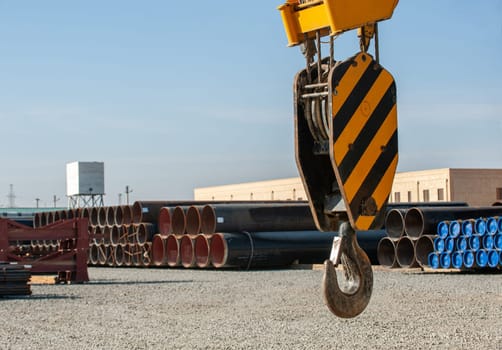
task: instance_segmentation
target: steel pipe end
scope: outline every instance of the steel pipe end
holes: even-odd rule
[[[392,238],[398,238],[404,235],[405,228],[405,224],[403,215],[403,211],[398,209],[391,209],[387,214],[385,220],[385,227],[387,235]]]
[[[428,257],[430,253],[434,252],[434,241],[433,236],[429,235],[424,235],[417,240],[415,244],[415,256],[417,261],[419,265],[423,267],[428,265]]]
[[[171,222],[171,208],[167,207],[162,207],[159,212],[158,224],[159,232],[162,234],[167,235],[171,233],[172,233]]]
[[[166,243],[166,236],[164,236],[160,234],[156,234],[153,238],[152,243],[152,247],[151,251],[152,257],[152,264],[156,266],[162,266],[166,265],[165,249]]]
[[[411,208],[406,212],[405,219],[405,231],[408,236],[416,238],[420,237],[423,233],[425,225],[424,224],[424,219],[423,214],[419,208]]]
[[[377,248],[377,258],[380,265],[392,268],[397,267],[396,252],[395,245],[395,241],[388,237],[383,237],[379,242]]]
[[[417,263],[415,255],[415,249],[414,242],[408,237],[404,236],[399,239],[396,246],[396,256],[398,264],[402,267],[416,267]]]
[[[196,206],[191,206],[187,209],[186,218],[186,233],[190,235],[196,235],[200,233],[201,229],[201,214],[198,207]]]
[[[115,245],[119,243],[121,238],[121,233],[122,233],[119,226],[115,225],[111,226],[108,227],[111,227],[110,232],[110,243]]]
[[[130,223],[138,223],[142,222],[143,210],[142,206],[140,202],[135,202],[132,207],[132,222]]]
[[[97,207],[93,207],[90,209],[89,220],[90,225],[98,225],[98,214],[99,208]]]
[[[125,258],[125,254],[124,245],[120,244],[116,245],[114,250],[115,260],[115,265],[119,267],[123,265],[124,263]]]
[[[98,222],[99,225],[103,226],[107,225],[106,218],[106,208],[104,207],[99,207],[98,210],[97,218]]]
[[[201,268],[206,268],[210,266],[210,243],[213,235],[198,234],[195,240],[195,248],[194,246],[196,265]]]
[[[106,207],[105,211],[106,217],[106,224],[111,226],[116,224],[115,219],[115,207],[111,206],[107,207]]]
[[[201,229],[203,233],[208,234],[214,234],[216,229],[217,220],[215,211],[213,206],[209,205],[207,205],[203,207],[201,214]]]
[[[89,250],[89,263],[92,265],[97,265],[99,261],[99,246],[96,244],[91,244]]]
[[[212,265],[216,268],[220,268],[224,267],[227,261],[228,255],[228,246],[226,240],[222,234],[217,233],[213,235],[210,245],[210,260]]]
[[[181,236],[180,236],[173,234],[169,234],[166,240],[166,259],[168,266],[173,267],[179,266],[180,264],[180,242]]]
[[[179,235],[184,234],[186,231],[186,218],[185,213],[183,208],[179,206],[177,206],[173,209],[171,220],[172,218],[172,232]]]
[[[194,237],[190,235],[183,235],[180,242],[180,253],[181,263],[183,267],[188,268],[192,268],[196,266],[195,262],[194,243],[195,237]]]

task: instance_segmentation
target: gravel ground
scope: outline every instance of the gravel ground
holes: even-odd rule
[[[33,296],[28,297],[0,299],[0,313],[3,320],[0,330],[0,349],[302,349],[502,349],[502,274],[417,273],[413,272],[376,271],[373,297],[366,311],[355,319],[345,320],[332,316],[323,303],[320,292],[322,271],[317,270],[217,271],[165,269],[131,269],[89,268],[92,282],[84,285],[32,285]]]

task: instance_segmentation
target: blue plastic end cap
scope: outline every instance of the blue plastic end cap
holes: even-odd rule
[[[480,237],[478,236],[471,236],[469,239],[469,245],[470,249],[474,250],[476,251],[480,249],[481,242],[480,241]]]
[[[498,231],[498,224],[497,219],[493,217],[489,217],[487,220],[486,224],[487,228],[486,229],[488,233],[492,234],[496,234]]]
[[[458,237],[456,241],[456,247],[458,251],[463,251],[467,250],[467,239],[463,237]]]
[[[500,233],[496,235],[494,239],[494,245],[496,249],[498,249],[502,250],[502,233]]]
[[[449,232],[449,224],[447,221],[443,221],[439,223],[437,227],[437,233],[439,237],[444,239],[445,238],[448,236]]]
[[[469,220],[464,220],[462,224],[462,233],[463,235],[468,237],[472,235],[473,233],[473,226],[471,221]]]
[[[492,268],[495,268],[499,263],[499,258],[500,260],[499,254],[500,253],[494,250],[490,250],[488,253],[488,266]]]
[[[440,264],[442,268],[449,268],[451,265],[451,254],[446,252],[440,254]]]
[[[463,254],[460,252],[456,252],[452,254],[452,266],[455,268],[459,269],[462,267],[463,263]]]
[[[436,253],[430,253],[428,256],[428,263],[430,267],[434,269],[438,269],[439,267],[439,255]]]
[[[502,233],[502,216],[500,217],[499,217],[497,221],[498,227],[498,232],[501,233]]]
[[[493,249],[494,247],[494,236],[492,235],[487,235],[483,236],[483,248],[486,249]]]
[[[488,263],[488,256],[487,252],[483,250],[479,250],[476,254],[476,262],[479,267],[486,267]]]
[[[475,229],[476,233],[481,234],[481,235],[485,234],[486,230],[486,223],[485,219],[481,218],[480,218],[476,220],[475,225]]]
[[[464,266],[467,268],[471,268],[474,264],[475,258],[474,253],[471,251],[467,251],[466,253],[465,251],[463,258],[464,262]]]
[[[445,240],[439,237],[436,237],[434,240],[433,244],[434,246],[434,250],[439,253],[443,252],[445,249]]]
[[[461,232],[461,226],[459,222],[457,221],[453,221],[450,223],[449,232],[450,236],[455,238],[459,236]]]

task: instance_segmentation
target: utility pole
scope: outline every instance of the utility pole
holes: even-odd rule
[[[39,208],[39,204],[40,198],[35,198],[36,204],[36,208]]]
[[[118,196],[118,205],[122,205],[122,193],[119,193]]]
[[[9,207],[14,208],[15,206],[15,199],[16,197],[13,188],[13,184],[10,184],[10,188],[9,193],[7,196],[9,200]]]
[[[126,199],[126,204],[129,205],[129,193],[132,193],[133,191],[127,184],[125,189]]]
[[[58,201],[61,199],[56,197],[58,196],[55,195],[53,196],[54,208],[58,207],[57,206],[57,201]]]

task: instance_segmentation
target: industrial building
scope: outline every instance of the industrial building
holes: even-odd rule
[[[442,168],[436,169],[396,173],[390,198],[390,203],[409,202],[463,201],[473,206],[489,206],[496,202],[502,201],[502,169],[478,169]],[[299,177],[291,178],[208,187],[194,189],[194,199],[199,200],[306,200],[307,198],[303,185]]]

